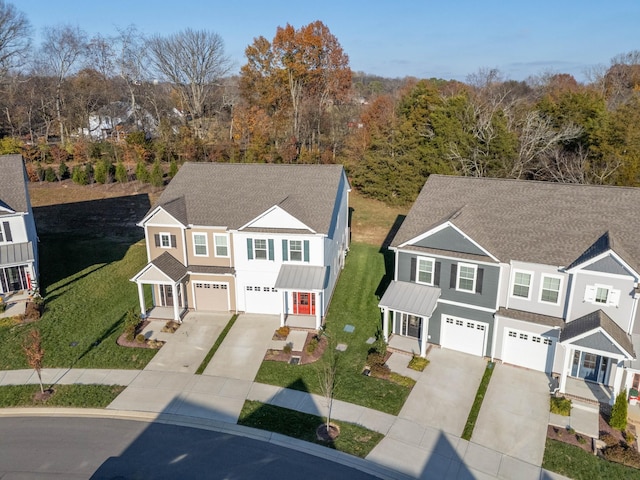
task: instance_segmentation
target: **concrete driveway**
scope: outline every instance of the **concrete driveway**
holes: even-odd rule
[[[210,375],[242,380],[253,381],[262,362],[265,354],[271,342],[274,332],[280,326],[280,317],[276,315],[241,314],[236,321],[217,351],[215,355],[205,370],[203,375]]]
[[[422,427],[431,427],[459,437],[462,433],[478,387],[487,363],[483,358],[451,350],[433,347],[428,355],[430,363],[419,378],[403,407],[399,414],[399,418],[410,423],[414,423]]]
[[[538,466],[542,464],[549,416],[549,399],[548,378],[544,373],[497,363],[494,371],[475,426],[471,441],[510,456]]]
[[[195,373],[220,334],[231,318],[232,314],[227,312],[221,313],[191,312],[183,319],[183,323],[174,334],[151,331],[148,328],[162,328],[163,322],[154,322],[144,331],[147,336],[167,341],[145,368],[148,371]]]

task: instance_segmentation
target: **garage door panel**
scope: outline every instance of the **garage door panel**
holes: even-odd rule
[[[507,328],[504,333],[502,362],[512,364],[538,371],[550,373],[552,369],[555,350],[555,338],[525,331]]]
[[[200,311],[210,310],[215,311],[229,311],[229,287],[227,283],[204,282],[194,282],[194,293],[196,309]]]
[[[484,356],[486,342],[487,324],[471,320],[443,315],[441,331],[441,343],[442,347],[459,351],[479,356]]]
[[[245,289],[245,310],[249,313],[254,313],[277,314],[281,312],[282,306],[282,295],[276,288],[253,286],[247,286]]]

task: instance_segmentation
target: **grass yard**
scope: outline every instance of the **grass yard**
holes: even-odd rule
[[[488,362],[482,379],[479,386],[471,409],[461,437],[466,440],[471,440],[472,435],[478,415],[492,375],[495,365],[494,363]]]
[[[347,351],[337,353],[340,364],[335,392],[335,398],[397,415],[412,388],[380,379],[364,376],[362,372],[370,345],[366,343],[367,339],[376,336],[380,327],[380,314],[376,293],[385,275],[385,266],[383,256],[376,246],[354,243],[347,257],[346,266],[340,277],[326,320],[326,332],[330,341],[330,346],[322,359],[315,364],[301,365],[290,365],[282,362],[264,361],[257,375],[256,381],[314,393],[320,393],[318,373],[320,363],[340,342],[347,345]],[[355,327],[354,333],[344,332],[344,327],[349,324]]]
[[[254,401],[246,401],[240,414],[238,424],[278,433],[306,441],[322,445],[346,453],[363,458],[379,443],[384,435],[354,424],[343,422],[332,422],[340,426],[340,436],[332,442],[324,442],[317,439],[316,434],[316,428],[325,420],[321,417],[287,409]]]
[[[0,408],[17,407],[52,407],[103,408],[107,406],[124,390],[124,386],[100,385],[55,385],[55,393],[45,401],[34,401],[33,395],[41,390],[38,385],[16,385],[0,387]]]
[[[576,480],[616,479],[635,480],[640,480],[640,470],[607,461],[599,458],[590,453],[586,452],[578,447],[554,440],[547,439],[542,467],[546,469],[569,477]]]

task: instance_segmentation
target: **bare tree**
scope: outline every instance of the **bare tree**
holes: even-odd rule
[[[8,70],[21,65],[30,47],[30,41],[31,27],[25,15],[21,12],[15,9],[13,5],[2,0],[0,0],[0,79],[4,78]]]
[[[23,350],[26,356],[29,366],[35,370],[38,376],[41,393],[44,394],[44,389],[42,381],[41,371],[43,366],[44,350],[42,346],[40,331],[37,329],[31,329],[28,334],[23,345]]]
[[[337,376],[339,364],[339,359],[337,351],[333,348],[325,360],[319,365],[318,374],[320,389],[325,399],[327,409],[326,422],[325,428],[328,436],[331,431],[331,418],[334,396],[338,378]]]
[[[55,101],[56,115],[59,127],[60,139],[64,144],[65,136],[65,132],[62,113],[62,106],[63,102],[62,93],[62,87],[67,76],[78,63],[86,52],[87,46],[87,34],[78,27],[67,25],[52,27],[45,28],[41,48],[41,59],[51,75],[55,76]]]
[[[179,93],[184,109],[197,121],[195,131],[199,137],[203,137],[202,119],[205,114],[205,108],[219,80],[229,72],[231,64],[229,57],[225,53],[223,40],[218,34],[210,31],[187,29],[167,37],[157,36],[152,37],[147,43],[152,63],[160,77],[172,83]]]

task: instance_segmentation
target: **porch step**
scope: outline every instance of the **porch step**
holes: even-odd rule
[[[598,400],[591,398],[587,398],[580,396],[568,393],[560,393],[557,395],[563,396],[569,399],[574,400],[581,403],[593,406],[598,407],[600,406],[600,402]]]

